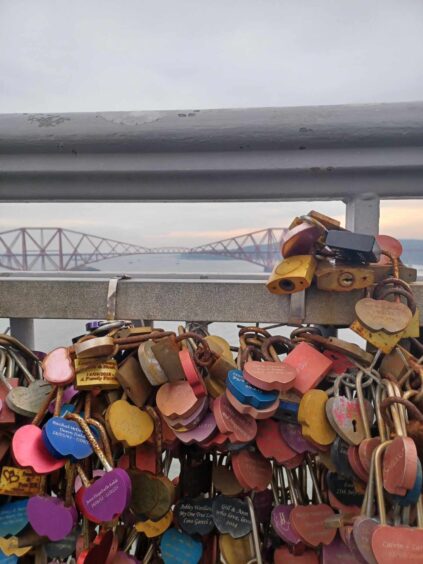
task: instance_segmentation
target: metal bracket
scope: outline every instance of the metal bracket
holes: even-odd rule
[[[295,325],[300,325],[303,323],[306,316],[306,292],[305,290],[295,293],[290,296],[289,310],[288,323]]]

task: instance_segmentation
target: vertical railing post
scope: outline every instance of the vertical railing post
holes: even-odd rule
[[[346,202],[346,228],[352,231],[372,235],[377,235],[379,231],[380,205],[380,198],[375,194],[364,194],[349,198]]]
[[[13,336],[25,344],[29,349],[34,349],[35,343],[34,319],[30,318],[10,318],[10,327],[11,335]]]

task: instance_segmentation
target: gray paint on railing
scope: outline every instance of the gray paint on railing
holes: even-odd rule
[[[0,201],[237,201],[321,199],[348,200],[355,196],[373,194],[382,198],[418,197],[422,195],[423,157],[423,102],[396,104],[186,111],[53,114],[0,114]]]

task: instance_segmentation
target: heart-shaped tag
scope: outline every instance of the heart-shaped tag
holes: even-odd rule
[[[23,499],[21,500],[13,501],[0,506],[0,537],[4,537],[10,535],[16,535],[26,526],[28,522],[26,510],[28,499]]]
[[[212,407],[213,413],[215,417],[218,428],[221,433],[234,435],[235,439],[240,442],[248,442],[253,440],[257,433],[257,424],[255,420],[248,415],[242,415],[230,404],[225,394],[223,394],[214,400]]]
[[[380,526],[378,522],[366,516],[359,516],[354,519],[352,534],[357,549],[367,564],[377,564],[372,547],[371,542],[374,531]]]
[[[34,417],[38,412],[40,410],[51,391],[51,386],[46,380],[36,380],[27,387],[19,386],[9,391],[6,400],[8,407],[17,413],[25,417]]]
[[[162,558],[165,564],[196,564],[200,561],[203,551],[201,542],[194,539],[185,533],[181,532],[174,528],[167,530],[161,538],[160,545]]]
[[[355,303],[355,310],[358,320],[367,328],[371,331],[382,331],[388,334],[393,334],[403,331],[409,324],[413,316],[412,312],[405,304],[398,302],[392,302],[385,300],[376,300],[372,298],[364,298]]]
[[[135,406],[124,400],[116,400],[108,408],[105,416],[107,428],[110,433],[115,440],[121,442],[127,448],[134,447],[143,443],[151,436],[154,430],[154,424],[152,419],[149,414]]]
[[[201,401],[202,400],[196,397],[190,385],[187,381],[179,381],[175,382],[163,384],[158,390],[156,397],[156,406],[165,417],[174,418],[178,418],[187,417],[193,413],[198,407]]]
[[[251,535],[236,539],[227,534],[219,534],[219,546],[222,557],[227,564],[236,564],[254,561],[254,556],[253,545]]]
[[[275,391],[264,391],[252,385],[245,380],[243,373],[239,370],[231,370],[228,374],[226,381],[227,388],[241,403],[248,404],[258,409],[263,409],[271,407],[278,398],[279,394]]]
[[[293,388],[299,395],[303,395],[309,390],[316,387],[323,379],[332,367],[332,361],[306,342],[300,342],[286,357],[284,363],[289,365],[296,369],[297,373],[293,386]]]
[[[363,495],[357,492],[352,481],[336,473],[328,472],[327,477],[327,483],[329,491],[344,505],[349,506],[361,506],[363,499]]]
[[[92,448],[85,435],[76,421],[69,420],[62,417],[53,417],[44,425],[42,433],[43,439],[50,453],[57,458],[64,458],[69,457],[74,460],[80,460],[89,456],[93,453]]]
[[[318,445],[326,446],[332,444],[337,435],[330,425],[327,417],[325,408],[328,397],[324,390],[314,389],[305,393],[301,400],[298,413],[298,420],[301,425],[302,434],[307,439]]]
[[[366,438],[365,429],[361,413],[360,406],[358,399],[349,399],[344,396],[336,396],[328,399],[325,406],[326,414],[331,425],[336,432],[345,441],[351,445],[358,445]],[[373,419],[373,409],[369,401],[364,400],[366,408],[366,416],[371,426]]]
[[[257,420],[268,419],[274,415],[278,410],[280,405],[279,398],[269,407],[261,409],[257,409],[251,405],[242,403],[226,388],[225,393],[227,398],[233,407],[240,413],[244,415],[248,415],[252,417]]]
[[[315,504],[317,505],[295,506],[290,515],[291,523],[293,529],[308,546],[316,548],[321,544],[328,545],[333,541],[336,535],[336,528],[325,528],[325,520],[336,514],[328,504]]]
[[[144,521],[140,521],[135,524],[134,527],[138,532],[145,534],[147,538],[155,538],[162,535],[165,531],[169,528],[173,521],[173,514],[171,510],[169,510],[164,517],[157,521],[148,520]]]
[[[407,491],[413,488],[417,475],[418,468],[417,463],[417,452],[415,443],[411,438],[405,437],[396,437],[386,449],[383,460],[383,486],[389,493],[402,496],[406,495]]]
[[[48,474],[63,467],[66,463],[66,459],[59,460],[51,455],[47,448],[43,439],[43,434],[40,428],[32,424],[30,425],[25,425],[17,429],[12,439],[12,450],[14,458],[21,467],[28,467],[40,474]]]
[[[203,536],[209,534],[214,528],[214,524],[212,510],[212,499],[198,499],[184,498],[175,505],[174,513],[178,526],[185,532],[190,535],[197,534]]]
[[[282,362],[272,362],[266,361],[262,362],[256,361],[247,361],[244,366],[243,374],[246,381],[258,388],[267,391],[277,390],[280,392],[287,391],[293,386],[297,373],[296,369],[289,365]]]
[[[291,545],[303,545],[303,542],[300,536],[295,532],[291,526],[290,516],[294,506],[284,504],[282,505],[278,505],[272,510],[271,521],[272,526],[276,534],[285,542]]]
[[[232,456],[232,466],[236,477],[243,487],[248,490],[261,491],[267,488],[271,481],[272,477],[272,467],[270,461],[265,458],[259,453],[244,449],[239,452],[234,453]]]
[[[184,430],[188,430],[192,429],[197,426],[207,413],[209,404],[207,397],[203,397],[198,404],[198,406],[192,414],[187,417],[177,418],[170,418],[163,416],[167,424],[175,431]]]
[[[74,365],[68,348],[62,347],[60,348],[56,348],[46,355],[42,362],[43,375],[46,380],[52,384],[61,385],[67,385],[74,381],[75,375]]]
[[[406,564],[412,562],[417,562],[422,560],[423,535],[423,529],[407,527],[378,526],[373,533],[371,544],[377,562],[381,564]]]
[[[252,527],[250,515],[247,502],[239,499],[221,495],[214,498],[212,506],[213,518],[216,527],[220,533],[229,534],[234,538],[240,538],[245,536],[251,532]]]
[[[283,437],[290,448],[296,452],[300,454],[306,453],[308,452],[314,454],[318,452],[318,449],[310,442],[306,440],[303,436],[301,432],[301,427],[298,425],[281,421],[279,425],[280,425],[280,431]]]
[[[126,508],[131,494],[131,487],[126,472],[120,468],[116,468],[108,472],[88,487],[83,487],[76,493],[76,503],[81,512],[90,520],[96,523],[102,523],[111,521],[122,514]]]
[[[185,444],[201,443],[208,440],[212,435],[216,433],[217,429],[216,420],[214,415],[212,412],[208,412],[198,425],[193,429],[183,432],[175,432],[175,434],[180,441]]]
[[[41,536],[45,536],[52,541],[58,541],[63,539],[69,535],[77,522],[78,516],[76,509],[72,506],[66,507],[62,500],[48,496],[34,496],[28,500],[27,513],[28,519],[35,532]]]
[[[271,419],[258,422],[258,430],[256,440],[257,448],[265,458],[271,458],[280,464],[283,464],[291,460],[299,454],[290,448],[285,441],[280,431],[280,426],[278,422],[272,419]]]

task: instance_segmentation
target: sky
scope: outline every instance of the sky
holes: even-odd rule
[[[423,99],[423,2],[418,0],[255,0],[103,0],[0,0],[0,113],[151,110],[281,106],[411,101]],[[23,226],[61,226],[150,246],[165,244],[192,245],[270,226],[286,226],[291,217],[312,208],[343,218],[344,204],[322,202],[318,204],[141,204],[3,205],[0,214],[0,231]],[[414,202],[389,202],[382,205],[382,231],[403,237],[419,237],[421,204]]]

